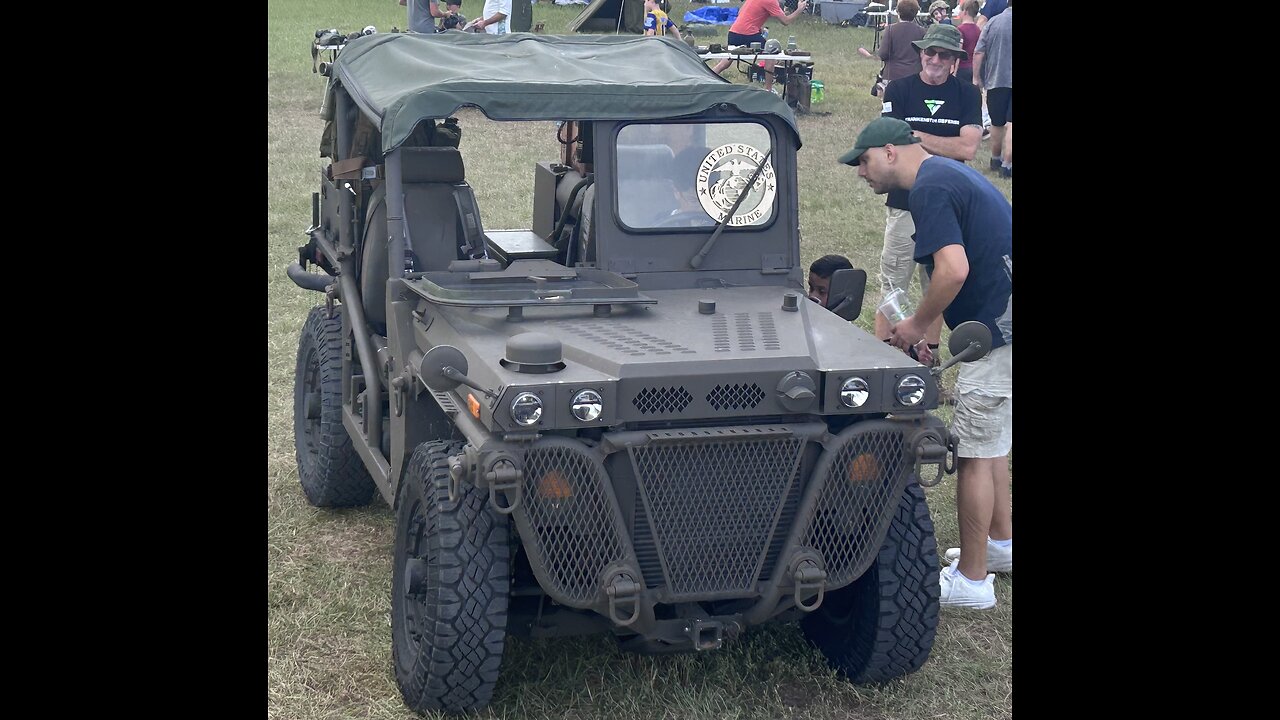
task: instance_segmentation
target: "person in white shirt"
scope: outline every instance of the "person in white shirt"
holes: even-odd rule
[[[511,13],[511,0],[486,0],[482,12],[481,18],[476,21],[476,26],[489,34],[500,35],[508,33],[508,19]]]

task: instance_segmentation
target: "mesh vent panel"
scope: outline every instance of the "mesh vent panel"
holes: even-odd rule
[[[535,445],[526,456],[523,500],[517,512],[524,513],[534,530],[534,543],[525,542],[531,556],[545,568],[553,591],[579,604],[586,604],[595,599],[600,574],[607,565],[624,557],[624,544],[614,524],[615,512],[612,501],[603,490],[607,478],[595,463],[572,447],[560,445]]]
[[[820,552],[826,560],[829,585],[844,585],[862,572],[879,551],[877,540],[882,534],[902,491],[902,484],[911,468],[905,463],[902,432],[885,430],[856,434],[840,448],[827,476],[809,525],[806,544]]]
[[[660,387],[658,388],[645,388],[638,392],[632,401],[634,406],[643,414],[657,414],[678,413],[684,410],[693,399],[692,395],[682,387],[669,388]]]
[[[721,385],[714,388],[706,397],[707,402],[716,410],[733,410],[750,409],[756,407],[765,396],[764,392],[757,384],[743,384]]]
[[[804,441],[798,437],[658,444],[630,449],[655,543],[663,558],[669,591],[678,599],[727,591],[749,592],[753,590],[773,534],[788,530],[775,525],[790,486],[799,482],[799,457]]]

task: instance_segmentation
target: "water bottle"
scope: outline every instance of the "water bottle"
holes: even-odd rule
[[[793,51],[797,49],[797,45],[795,36],[790,36],[785,49],[789,52]]]

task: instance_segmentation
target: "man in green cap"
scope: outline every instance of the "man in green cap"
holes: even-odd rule
[[[1012,446],[1012,209],[1010,203],[981,173],[962,163],[931,154],[917,132],[900,119],[881,117],[871,122],[858,136],[854,147],[838,160],[853,166],[876,194],[906,192],[909,210],[915,218],[915,256],[932,279],[914,314],[889,327],[890,344],[905,350],[920,343],[928,327],[942,319],[953,329],[964,321],[978,320],[992,330],[992,350],[986,358],[962,364],[955,386],[956,406],[951,428],[958,439],[957,509],[961,547],[945,552],[952,565],[941,572],[941,605],[985,609],[996,605],[992,572],[1012,572],[1011,476],[1007,460]]]
[[[964,162],[974,158],[981,141],[981,95],[975,86],[961,82],[952,74],[959,60],[967,56],[959,30],[951,25],[935,24],[929,28],[922,39],[912,43],[920,54],[922,69],[918,74],[900,78],[890,83],[883,94],[882,115],[903,120],[909,124],[928,152]],[[916,227],[907,206],[905,191],[889,192],[886,202],[887,216],[881,259],[880,280],[882,293],[889,293],[895,287],[907,290],[915,268],[913,235]],[[928,350],[921,358],[926,363],[932,361],[939,345],[941,325],[941,320],[929,329],[926,337]],[[882,340],[888,338],[888,320],[877,312],[874,329],[876,336]],[[928,288],[928,278],[922,268],[919,273],[922,292]]]

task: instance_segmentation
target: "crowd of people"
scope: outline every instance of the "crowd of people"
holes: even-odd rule
[[[430,34],[454,29],[471,32],[483,32],[493,35],[502,35],[508,32],[508,20],[511,16],[512,0],[485,0],[480,16],[469,22],[461,13],[462,0],[444,0],[446,10],[440,10],[438,0],[399,0],[399,4],[407,7],[407,30],[417,33]]]

